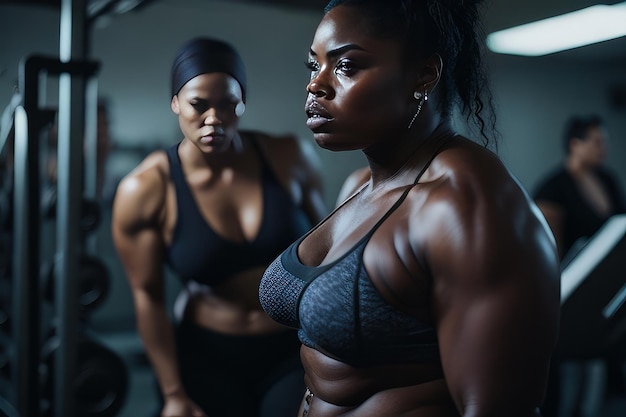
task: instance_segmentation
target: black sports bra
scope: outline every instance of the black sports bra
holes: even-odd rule
[[[255,138],[251,136],[251,141],[257,150],[262,162],[263,212],[262,224],[256,237],[251,241],[241,243],[229,240],[217,234],[206,221],[200,211],[185,179],[178,153],[178,144],[166,149],[170,165],[171,176],[176,189],[177,221],[171,245],[167,249],[167,262],[184,282],[191,280],[213,286],[222,282],[241,271],[255,267],[266,267],[282,250],[312,227],[310,221],[302,209],[296,206],[288,194],[278,182],[271,169],[265,160]]]

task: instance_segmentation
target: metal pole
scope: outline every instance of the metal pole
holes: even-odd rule
[[[56,266],[55,304],[58,327],[59,347],[55,355],[54,396],[54,415],[58,417],[71,417],[76,415],[73,386],[77,348],[78,300],[78,261],[81,250],[81,237],[78,220],[81,214],[83,179],[82,166],[85,105],[85,77],[63,73],[59,80],[58,176],[57,189],[57,242],[58,256]],[[85,0],[62,0],[60,19],[60,62],[81,61],[85,58],[85,46],[86,14]]]
[[[98,82],[96,77],[89,77],[86,83],[86,99],[85,114],[86,126],[84,138],[85,144],[84,173],[85,171],[84,194],[85,198],[100,204],[100,197],[97,190],[98,182],[98,156],[99,152],[98,145],[98,121],[99,117],[98,90]],[[96,253],[98,249],[98,233],[92,233],[84,239],[85,249],[92,253]]]
[[[29,123],[27,111],[21,105],[15,109],[14,188],[14,220],[13,287],[14,301],[13,306],[15,321],[13,325],[14,339],[16,350],[14,361],[15,369],[13,376],[15,388],[15,405],[21,416],[39,416],[38,366],[39,362],[39,321],[40,309],[38,300],[39,288],[38,274],[39,256],[39,201],[38,138],[33,127],[34,123]]]

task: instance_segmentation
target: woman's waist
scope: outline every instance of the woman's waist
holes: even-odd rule
[[[270,334],[285,330],[285,327],[274,322],[261,308],[257,297],[251,297],[243,288],[240,295],[225,294],[218,289],[203,288],[199,291],[197,285],[188,286],[179,297],[176,303],[177,316],[179,320],[188,320],[202,327],[222,333],[238,335]]]
[[[338,406],[312,394],[309,395],[308,402],[303,408],[308,411],[307,415],[311,417],[435,417],[457,417],[461,416],[452,399],[445,388],[445,383],[442,379],[417,386],[401,387],[389,389],[375,393],[359,404],[352,406]]]
[[[301,350],[301,360],[306,372],[306,381],[307,385],[315,397],[324,402],[341,407],[355,407],[370,402],[375,398],[379,399],[390,397],[384,401],[396,401],[405,394],[410,396],[412,404],[431,405],[435,403],[447,404],[451,401],[450,396],[443,378],[443,371],[439,362],[382,364],[363,366],[354,366],[331,358],[318,351],[304,346]]]

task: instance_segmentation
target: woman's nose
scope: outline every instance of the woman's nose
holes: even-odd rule
[[[325,82],[321,75],[323,73],[318,73],[317,75],[312,77],[308,84],[306,88],[308,93],[314,96],[320,98],[318,97],[332,98],[333,92],[332,94],[332,89],[327,82]]]
[[[204,124],[209,125],[219,124],[222,122],[221,121],[218,116],[217,110],[213,107],[211,107],[205,112],[204,119]]]

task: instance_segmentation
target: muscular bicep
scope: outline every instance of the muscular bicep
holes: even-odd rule
[[[144,195],[148,192],[140,180],[130,178],[120,182],[113,205],[112,222],[112,234],[114,245],[135,298],[141,293],[160,303],[163,299],[163,274],[162,270],[164,249],[156,214],[153,208],[156,204]]]
[[[300,163],[297,168],[299,172],[297,176],[301,184],[302,190],[302,206],[307,214],[312,224],[317,224],[328,212],[325,202],[323,184],[321,173],[321,162],[311,145],[304,142],[296,138],[295,140],[298,151]]]
[[[438,239],[429,248],[429,261],[434,281],[433,304],[439,338],[442,363],[449,388],[460,412],[465,415],[480,416],[487,415],[531,416],[543,399],[549,359],[556,341],[559,303],[558,298],[558,270],[553,242],[541,224],[520,196],[513,197],[511,203],[502,204],[502,197],[497,200],[475,194],[470,200],[471,204],[450,205],[445,216],[435,222],[439,231]]]

